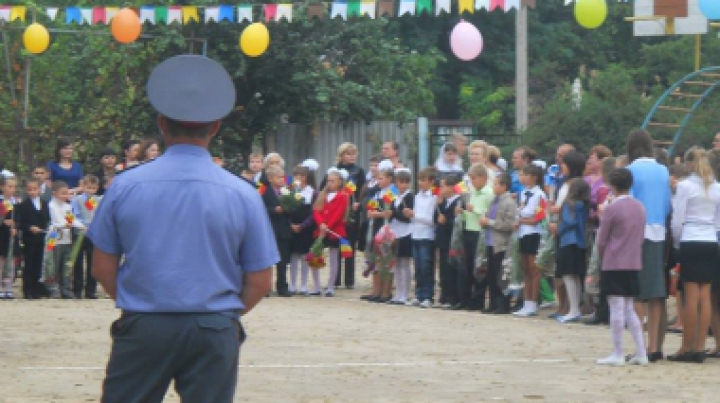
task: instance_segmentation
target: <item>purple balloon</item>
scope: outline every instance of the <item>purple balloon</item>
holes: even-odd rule
[[[451,48],[453,52],[460,60],[469,61],[478,57],[482,50],[483,46],[483,39],[481,34],[475,26],[465,21],[460,21],[454,28],[451,34],[450,41]]]

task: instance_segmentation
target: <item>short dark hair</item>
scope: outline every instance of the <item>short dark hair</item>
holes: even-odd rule
[[[205,123],[189,124],[185,122],[181,122],[165,117],[167,128],[171,137],[183,137],[204,138],[208,136],[212,133],[215,122]]]
[[[406,183],[410,183],[412,180],[412,176],[410,172],[409,171],[401,170],[403,171],[396,172],[395,175],[394,180],[397,182]]]
[[[72,145],[70,141],[68,139],[62,138],[57,140],[55,149],[54,153],[55,161],[59,163],[61,159],[60,153],[63,148],[67,147]]]
[[[437,169],[433,166],[428,166],[420,171],[418,174],[418,179],[429,180],[427,181],[433,182],[436,180],[438,172]]]
[[[641,129],[630,132],[627,138],[627,151],[628,159],[630,163],[634,162],[637,158],[654,158],[654,153],[653,140],[650,134],[644,130]]]
[[[538,166],[534,164],[528,164],[523,168],[523,172],[525,175],[534,176],[536,180],[536,185],[542,188],[544,185],[544,176],[543,169]]]
[[[41,186],[41,181],[37,179],[33,178],[29,178],[25,180],[25,184],[26,188],[29,184],[33,183],[39,186]]]
[[[107,147],[103,149],[99,155],[100,160],[101,159],[106,156],[117,156],[117,153],[115,149],[110,147]]]
[[[369,162],[372,163],[377,163],[381,162],[383,158],[382,157],[381,155],[375,154],[377,155],[373,155],[369,158]]]
[[[461,182],[462,178],[459,175],[451,174],[446,176],[441,180],[445,183],[446,186],[454,186]]]
[[[502,173],[496,176],[496,180],[507,189],[510,189],[512,185],[512,177],[507,173]]]
[[[56,192],[64,188],[69,188],[68,184],[66,182],[58,180],[58,181],[53,182],[52,187],[53,192]]]
[[[625,168],[617,168],[612,171],[609,176],[610,184],[612,187],[619,191],[628,191],[632,187],[633,181],[633,177],[632,173],[629,169]]]
[[[522,154],[522,158],[526,160],[530,163],[537,158],[537,153],[531,148],[526,146],[522,146],[518,148],[514,151],[520,151]]]
[[[127,152],[127,151],[135,145],[139,144],[139,141],[137,140],[129,140],[123,143],[123,151]]]
[[[563,156],[563,164],[567,165],[568,171],[568,175],[567,179],[582,177],[585,169],[586,164],[586,160],[585,156],[581,153],[577,151],[570,151]]]

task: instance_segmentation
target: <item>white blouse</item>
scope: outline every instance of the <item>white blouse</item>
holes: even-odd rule
[[[673,211],[671,225],[672,233],[675,246],[678,247],[680,242],[694,241],[709,242],[717,242],[716,228],[720,228],[720,184],[713,182],[706,190],[700,176],[693,174],[678,183],[676,193],[672,200],[672,207]]]
[[[394,219],[390,223],[390,227],[398,238],[409,236],[411,234],[412,224],[411,222],[404,222]],[[409,190],[396,197],[393,203],[394,208],[402,210],[401,203],[408,194],[410,194]]]

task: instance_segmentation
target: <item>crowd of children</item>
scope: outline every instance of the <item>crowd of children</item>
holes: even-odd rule
[[[469,310],[526,317],[537,316],[541,308],[553,304],[558,310],[549,316],[562,324],[579,322],[594,311],[596,321],[610,323],[614,352],[597,363],[605,365],[643,365],[665,358],[662,349],[667,326],[666,299],[670,296],[671,272],[677,275],[677,317],[673,326],[681,326],[684,338],[681,350],[666,357],[670,361],[703,362],[706,357],[720,357],[717,349],[705,351],[705,335],[712,324],[720,348],[720,297],[710,287],[720,281],[718,242],[720,219],[720,152],[708,153],[698,147],[688,151],[682,163],[669,167],[660,162],[651,136],[642,130],[628,135],[627,154],[614,159],[608,147],[594,146],[586,156],[567,144],[559,148],[555,165],[547,168],[528,147],[519,147],[512,155],[510,172],[498,149],[479,140],[468,145],[461,135],[443,146],[436,165],[420,169],[415,175],[389,156],[373,156],[360,187],[356,178],[357,147],[346,142],[339,148],[337,165],[327,169],[321,187],[315,188],[318,163],[309,159],[293,169],[289,180],[281,156],[252,154],[245,178],[256,183],[269,211],[283,260],[277,265],[276,284],[278,295],[334,296],[345,244],[364,251],[364,275],[372,278],[372,289],[362,300],[393,305]],[[635,342],[635,354],[623,356],[622,332],[627,327]],[[314,244],[327,249],[327,265],[319,264]],[[300,202],[288,211],[280,200],[294,195]],[[319,273],[327,266],[328,278],[323,291]],[[642,318],[648,321],[648,339],[644,340]],[[288,261],[291,267],[289,285],[285,274]],[[314,288],[308,288],[309,272],[314,279]],[[468,148],[469,165],[462,158]]]

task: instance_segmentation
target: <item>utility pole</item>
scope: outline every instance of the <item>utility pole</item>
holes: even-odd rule
[[[516,130],[518,134],[526,129],[528,125],[528,27],[528,5],[526,1],[522,1],[519,9],[516,14]]]

